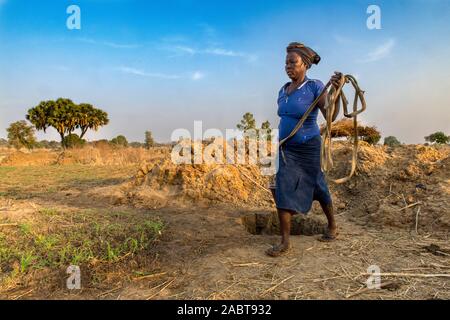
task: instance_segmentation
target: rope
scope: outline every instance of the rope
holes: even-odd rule
[[[331,181],[339,184],[348,181],[354,174],[356,170],[358,145],[358,138],[357,115],[365,111],[366,105],[364,95],[364,91],[361,90],[355,78],[351,75],[344,75],[341,79],[338,87],[329,91],[327,98],[328,105],[326,109],[326,126],[322,135],[321,158],[321,170],[327,172],[333,167],[331,133],[333,119],[332,118],[339,102],[342,101],[344,116],[348,118],[353,118],[353,140],[352,161],[350,173],[345,177]],[[294,136],[303,125],[309,115],[314,109],[322,98],[327,92],[328,88],[331,86],[331,82],[329,81],[321,93],[312,103],[294,128],[288,136],[280,141],[279,145],[284,164],[286,160],[283,149],[283,146],[288,140]],[[348,102],[342,88],[348,83],[351,83],[355,91],[353,106],[353,112],[349,113],[348,110]],[[358,100],[361,104],[361,109],[358,109]]]

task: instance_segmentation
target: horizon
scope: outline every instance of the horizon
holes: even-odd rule
[[[376,126],[383,137],[395,136],[404,144],[424,143],[424,137],[438,131],[450,134],[450,109],[448,105],[450,45],[448,41],[450,13],[450,2],[445,0],[376,1],[381,10],[381,30],[368,30],[366,8],[374,2],[355,0],[336,5],[331,1],[245,1],[210,2],[183,0],[166,2],[127,0],[40,1],[36,6],[24,0],[0,0],[0,138],[6,138],[6,129],[10,123],[25,119],[26,111],[43,101],[62,97],[71,99],[76,103],[91,103],[109,114],[110,123],[96,132],[90,131],[85,135],[88,141],[109,139],[123,134],[130,142],[143,142],[145,130],[151,130],[157,143],[169,143],[171,132],[183,127],[192,132],[196,120],[203,120],[203,132],[209,128],[234,129],[244,113],[253,112],[258,125],[269,119],[272,128],[277,128],[278,121],[276,100],[279,88],[289,80],[284,71],[285,48],[289,42],[300,41],[316,50],[323,59],[308,72],[308,77],[327,82],[334,70],[355,75],[365,93],[368,109],[357,119],[365,125]],[[68,5],[77,4],[81,10],[81,30],[69,30],[66,25]],[[38,140],[58,140],[58,134],[53,129],[45,133],[37,131]],[[346,92],[351,104],[353,94]]]

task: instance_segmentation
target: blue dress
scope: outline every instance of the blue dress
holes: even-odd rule
[[[276,177],[276,187],[275,196],[277,208],[305,214],[309,212],[314,199],[326,205],[330,204],[332,200],[325,177],[320,166],[320,155],[321,143],[320,130],[317,123],[317,119],[319,108],[315,108],[308,117],[300,130],[282,146],[284,155],[284,160],[280,157],[279,165]],[[286,90],[289,83],[281,88],[278,98],[278,113],[280,117],[279,136],[280,141],[290,133],[311,104],[322,91],[324,87],[322,81],[305,78],[304,83],[288,96]]]

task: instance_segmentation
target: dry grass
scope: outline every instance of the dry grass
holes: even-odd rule
[[[170,148],[166,147],[154,147],[149,150],[142,148],[132,148],[116,147],[108,145],[100,145],[96,147],[92,146],[87,146],[80,148],[61,150],[57,150],[37,149],[30,152],[25,150],[17,151],[14,149],[4,149],[0,150],[0,165],[5,166],[31,166],[54,165],[70,165],[77,164],[102,166],[119,165],[138,165],[144,162],[160,158],[168,154]]]
[[[336,201],[338,225],[340,229],[338,241],[331,243],[319,243],[314,236],[305,236],[305,231],[291,239],[294,249],[288,255],[275,259],[263,255],[267,246],[279,240],[275,234],[250,234],[243,217],[262,208],[234,207],[228,201],[222,206],[177,205],[173,202],[158,210],[150,210],[147,205],[137,210],[133,197],[120,188],[129,183],[140,167],[139,163],[100,165],[101,162],[78,160],[62,165],[0,166],[0,296],[10,299],[42,298],[137,299],[433,299],[449,299],[450,250],[443,206],[448,200],[448,148],[434,149],[406,146],[392,149],[362,145],[359,173],[350,183],[338,187],[331,185]],[[82,290],[76,294],[65,289],[66,268],[71,263],[81,264],[83,271]],[[382,289],[366,291],[367,269],[371,264],[380,266],[382,274]],[[110,190],[120,193],[127,201],[113,204],[108,199]],[[413,175],[399,176],[412,162],[417,168]],[[146,172],[147,180],[141,187],[152,193],[152,176]],[[80,159],[93,159],[87,149]],[[150,155],[154,164],[162,155]],[[341,157],[339,166],[348,168]],[[99,158],[117,156],[114,152]],[[345,146],[339,150],[345,155]]]
[[[89,274],[89,278],[83,277],[85,287],[95,286],[100,280],[105,278],[108,274],[116,272],[132,261],[142,261],[153,258],[150,249],[163,231],[163,224],[160,220],[130,211],[108,210],[63,210],[52,208],[40,208],[35,212],[19,219],[9,218],[8,222],[15,221],[15,226],[3,227],[0,236],[0,292],[5,294],[19,286],[32,284],[42,286],[41,280],[36,280],[40,275],[45,274],[45,282],[52,278],[57,278],[70,265],[79,265],[85,274]]]
[[[0,296],[13,299],[34,294],[64,290],[65,269],[71,264],[79,265],[83,273],[83,287],[89,291],[101,290],[106,286],[117,281],[131,281],[133,274],[128,272],[131,264],[137,270],[151,271],[151,263],[154,259],[153,247],[163,231],[164,225],[161,219],[142,211],[126,208],[111,208],[105,203],[97,202],[91,203],[79,195],[86,194],[93,188],[122,183],[130,174],[136,170],[136,166],[106,166],[100,167],[76,165],[57,166],[0,167]],[[30,287],[36,290],[28,293]]]

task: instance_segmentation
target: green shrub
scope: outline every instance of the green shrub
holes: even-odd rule
[[[80,138],[77,134],[70,134],[64,138],[64,144],[66,148],[73,148],[82,147],[86,142],[85,140]]]

